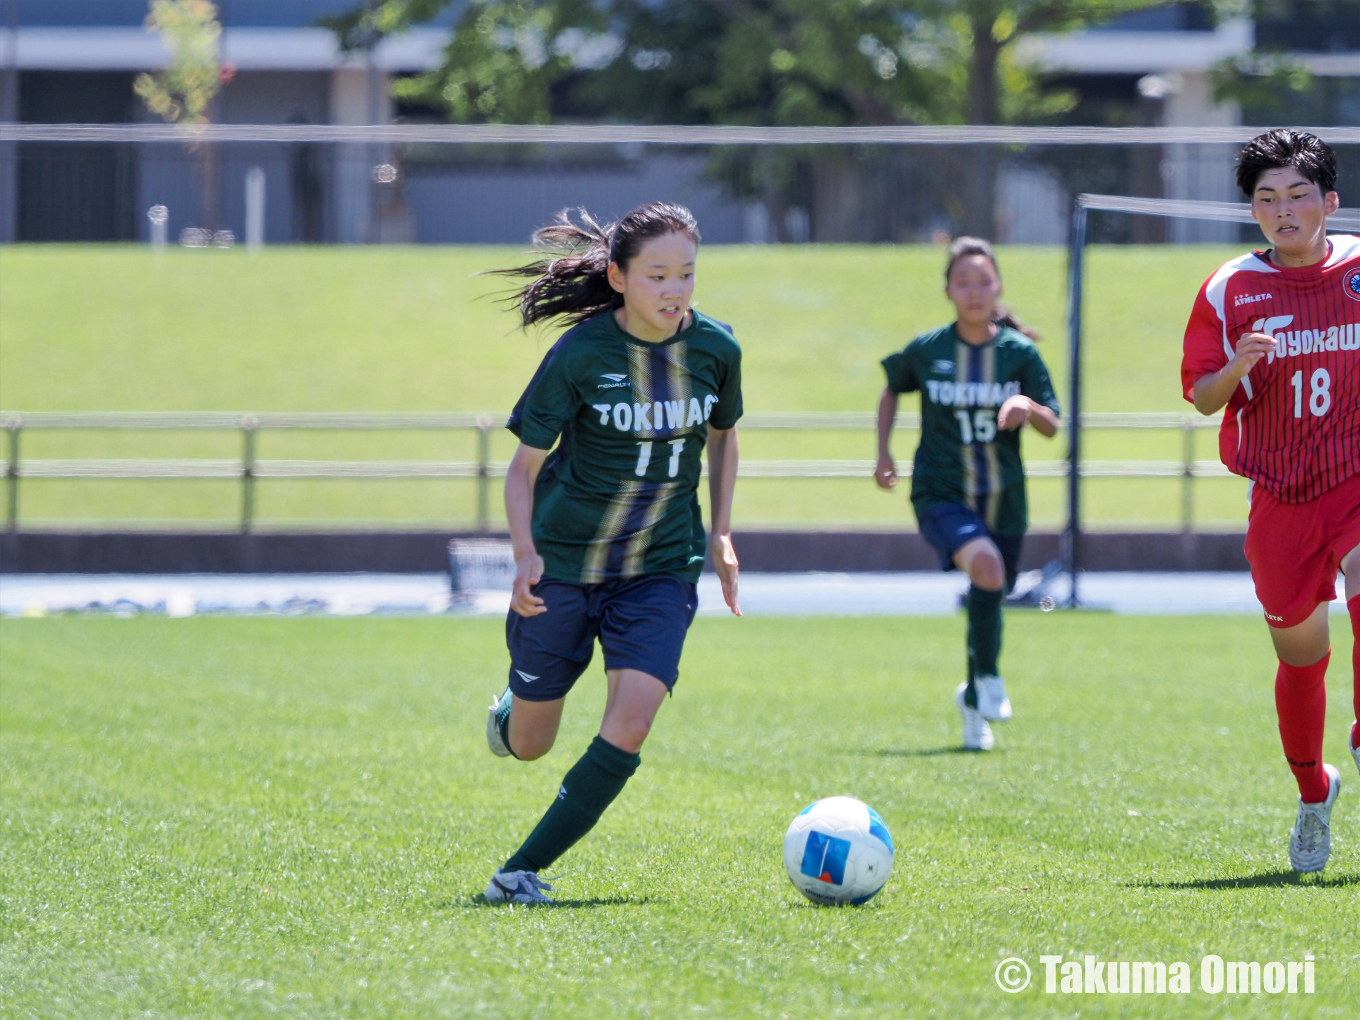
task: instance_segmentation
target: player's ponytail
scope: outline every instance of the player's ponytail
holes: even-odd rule
[[[948,287],[950,275],[955,264],[959,259],[969,256],[979,255],[988,259],[999,277],[999,267],[993,247],[988,241],[975,237],[963,236],[955,239],[949,246],[945,275],[945,282]],[[1034,329],[1023,323],[1008,305],[997,303],[993,317],[993,322],[1000,326],[1014,329],[1034,341],[1040,340],[1040,335]]]
[[[992,320],[998,325],[1015,330],[1033,341],[1037,341],[1041,338],[1039,333],[1019,319],[1009,306],[998,303]]]
[[[700,237],[696,220],[689,210],[679,205],[657,202],[635,208],[617,222],[601,225],[582,208],[576,209],[580,222],[572,219],[569,209],[558,213],[553,223],[534,232],[535,257],[525,265],[491,271],[495,274],[528,279],[528,283],[507,298],[518,308],[523,328],[560,317],[573,325],[623,305],[623,297],[610,286],[606,273],[611,261],[625,270],[647,241],[672,233],[683,233],[698,245]]]

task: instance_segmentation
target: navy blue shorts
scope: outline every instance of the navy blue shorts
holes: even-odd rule
[[[948,503],[937,505],[917,516],[921,535],[938,553],[942,570],[949,571],[956,569],[953,559],[955,553],[968,542],[981,537],[989,537],[995,544],[1002,557],[1006,574],[1006,591],[1013,589],[1016,579],[1024,534],[1011,535],[997,534],[990,531],[982,517],[974,511],[960,504]]]
[[[675,684],[685,636],[697,610],[697,585],[672,576],[649,575],[591,585],[545,578],[532,588],[533,594],[543,599],[548,612],[525,618],[511,610],[507,616],[506,632],[511,661],[509,684],[514,696],[529,701],[550,701],[564,697],[591,662],[596,637],[600,641],[606,670],[637,669],[659,679],[670,689]]]

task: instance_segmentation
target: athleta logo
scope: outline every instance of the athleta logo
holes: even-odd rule
[[[619,374],[607,373],[600,376],[607,381],[597,385],[597,389],[606,389],[626,387],[629,385],[626,374]]]
[[[646,433],[692,427],[706,422],[710,417],[712,408],[718,401],[717,396],[709,395],[704,398],[702,405],[697,397],[691,397],[687,404],[683,399],[643,403],[591,404],[592,408],[600,414],[599,425],[606,425],[612,420],[616,430]]]
[[[539,679],[540,676],[530,675],[519,669],[515,669],[515,671],[525,683],[530,683]]]
[[[1348,351],[1360,349],[1360,324],[1354,323],[1320,329],[1285,330],[1294,320],[1293,314],[1259,319],[1252,323],[1251,331],[1264,333],[1273,337],[1277,343],[1276,349],[1267,358],[1268,363],[1280,358],[1332,351]]]
[[[940,373],[951,373],[955,371],[955,363],[947,359],[936,359],[933,364],[933,370]]]
[[[1234,301],[1235,306],[1263,301],[1272,298],[1274,294],[1268,293],[1253,295],[1239,295]]]
[[[1356,269],[1346,274],[1343,280],[1343,290],[1348,297],[1354,300],[1360,301],[1360,269]]]
[[[1017,381],[1004,383],[968,382],[957,383],[950,381],[926,380],[928,398],[932,403],[962,407],[1000,407],[1009,397],[1021,394],[1021,384]]]

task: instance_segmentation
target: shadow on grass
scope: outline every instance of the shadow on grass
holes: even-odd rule
[[[501,909],[533,906],[537,909],[590,909],[602,907],[627,905],[642,906],[657,902],[652,897],[644,896],[633,897],[625,896],[595,897],[574,899],[566,898],[557,898],[548,903],[540,904],[512,904],[488,902],[481,893],[474,893],[461,900],[447,900],[437,905],[440,909]]]
[[[1262,873],[1234,878],[1201,879],[1177,882],[1160,882],[1144,881],[1127,883],[1130,887],[1171,890],[1222,890],[1293,886],[1336,888],[1360,885],[1360,875],[1347,875],[1324,878],[1306,877],[1297,872],[1287,869],[1278,869]]]
[[[881,757],[929,757],[954,755],[969,756],[979,754],[983,752],[965,748],[960,745],[952,745],[943,747],[916,749],[909,748],[903,749],[888,748],[884,749],[856,751],[855,754]]]

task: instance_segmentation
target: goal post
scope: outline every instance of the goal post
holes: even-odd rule
[[[1078,580],[1081,567],[1081,385],[1083,314],[1083,294],[1089,213],[1098,212],[1247,224],[1254,224],[1249,205],[1242,203],[1165,199],[1086,193],[1081,193],[1073,202],[1069,240],[1068,295],[1069,418],[1070,422],[1067,464],[1067,525],[1061,537],[1060,552],[1063,571],[1069,579],[1068,608],[1079,608]],[[1342,209],[1327,218],[1327,229],[1332,232],[1360,233],[1360,209]]]

